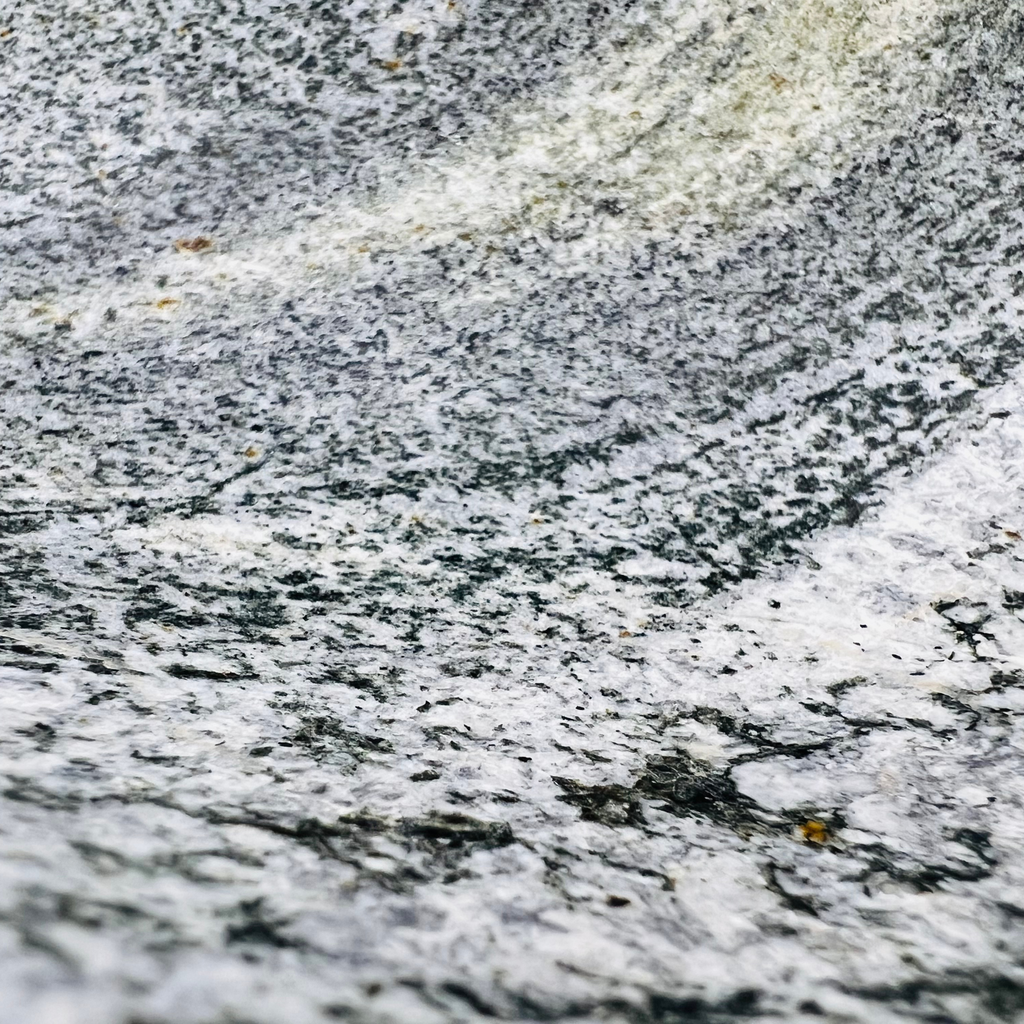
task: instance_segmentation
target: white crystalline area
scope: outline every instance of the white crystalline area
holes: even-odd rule
[[[908,114],[931,107],[944,75],[943,22],[959,9],[954,0],[840,0],[746,5],[726,0],[705,0],[642,8],[568,67],[535,98],[505,104],[484,132],[459,138],[457,147],[423,151],[415,141],[398,154],[367,145],[356,162],[374,169],[375,190],[333,187],[330,199],[292,205],[298,230],[287,230],[273,205],[238,230],[229,254],[183,268],[181,260],[159,260],[150,273],[239,281],[364,262],[361,254],[452,242],[465,233],[492,240],[553,229],[579,240],[572,258],[583,262],[603,245],[627,236],[644,240],[690,239],[720,225],[746,231],[772,217],[777,190],[827,186],[863,148],[892,133]],[[163,164],[193,136],[203,140],[236,130],[215,108],[238,98],[217,88],[194,110],[195,96],[174,96],[159,74],[119,86],[104,74],[102,42],[146,23],[120,10],[74,11],[81,65],[61,80],[69,108],[45,107],[62,142],[40,153],[40,141],[25,139],[24,167],[12,160],[12,181],[29,182],[45,162],[73,188],[98,190],[102,207],[120,228],[137,221],[141,211],[121,198],[125,176],[140,177],[132,162]],[[359,57],[347,70],[360,76],[401,61],[394,55],[410,38],[433,51],[472,14],[472,6],[446,3],[391,11],[372,5],[346,4],[345,16],[358,33]],[[220,12],[224,43],[243,56],[272,110],[301,102],[301,77],[273,54],[322,44],[317,18],[271,33],[277,49],[266,47],[264,26],[277,7]],[[324,118],[322,135],[347,117],[359,124],[368,114],[336,85],[333,101],[307,116]],[[162,13],[161,24],[179,45],[197,31],[203,11],[183,4]],[[46,191],[10,200],[11,226],[32,222],[40,202],[63,201]],[[141,117],[130,148],[113,128],[128,102],[140,105]],[[146,196],[150,220],[168,227],[177,221],[168,196]],[[385,107],[389,112],[423,93],[423,84],[398,79]],[[27,66],[45,59],[46,36],[29,22],[25,26]],[[289,168],[288,189],[307,191],[323,168]],[[199,204],[202,197],[178,182],[179,209]],[[62,141],[84,135],[88,153],[77,154]],[[262,240],[252,245],[252,228],[263,223]],[[77,316],[86,316],[87,297],[77,298]],[[89,164],[86,179],[75,174],[82,162]],[[444,120],[433,106],[428,120]],[[245,38],[248,18],[256,35]]]
[[[547,661],[523,622],[519,665],[492,690],[454,679],[428,692],[436,707],[376,719],[399,758],[371,756],[352,777],[338,763],[290,762],[280,748],[269,775],[252,753],[294,719],[267,719],[260,678],[283,668],[253,661],[254,678],[239,684],[237,660],[194,653],[175,682],[139,647],[121,650],[131,698],[82,705],[83,670],[41,691],[39,674],[6,670],[3,719],[24,735],[38,718],[72,721],[83,754],[100,745],[120,782],[73,779],[46,753],[8,759],[3,769],[24,788],[5,820],[4,893],[36,952],[5,958],[5,991],[20,993],[12,1021],[101,1021],[133,1006],[154,1020],[206,1021],[213,1006],[251,1020],[319,1021],[323,1005],[361,1006],[381,1019],[471,1019],[465,996],[514,1019],[516,996],[583,1020],[572,1005],[606,1006],[685,982],[713,1006],[745,990],[768,991],[778,1007],[816,1004],[814,1015],[861,1018],[864,994],[875,1000],[917,977],[919,958],[967,991],[970,977],[1015,977],[1020,945],[1013,924],[1023,869],[1020,752],[1024,483],[1016,457],[1024,441],[1022,388],[1017,380],[991,394],[950,450],[886,496],[880,512],[805,545],[802,565],[745,585],[694,614],[684,630],[618,637],[618,649],[569,674]],[[435,874],[429,858],[364,809],[385,807],[391,820],[422,824],[440,785],[500,817],[512,830],[470,852],[455,880]],[[153,534],[150,547],[216,559],[226,573],[250,563],[254,537],[212,525],[203,531]],[[694,783],[670,764],[681,752],[704,766],[705,815],[676,817],[680,791]],[[45,634],[24,630],[4,635],[22,646],[87,662],[105,652],[69,649]],[[234,936],[275,936],[270,950],[241,959],[210,949],[224,931]],[[418,728],[424,719],[467,744],[432,749]],[[579,820],[565,795],[587,793],[600,821]],[[808,842],[805,823],[820,820],[831,832],[827,843]],[[337,815],[370,831],[352,848]],[[287,548],[263,547],[262,559],[293,567]],[[65,922],[47,889],[58,871]],[[441,780],[408,785],[409,776],[434,769]],[[956,990],[927,998],[956,1011]],[[872,1001],[870,1020],[902,1019]],[[426,1005],[413,996],[433,984],[438,994]],[[569,686],[586,705],[569,714]],[[578,790],[551,783],[571,771]],[[91,793],[89,812],[78,809],[75,794]]]

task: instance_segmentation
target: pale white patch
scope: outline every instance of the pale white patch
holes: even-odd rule
[[[701,0],[675,6],[657,27],[659,43],[610,48],[567,70],[559,87],[521,106],[510,106],[490,131],[425,162],[411,157],[387,169],[392,183],[372,200],[344,200],[327,206],[314,224],[226,252],[176,253],[155,261],[150,276],[166,278],[166,286],[131,285],[55,304],[53,313],[92,333],[110,305],[133,318],[167,319],[154,302],[174,298],[173,313],[187,317],[207,303],[206,288],[237,289],[257,280],[313,277],[335,269],[358,281],[373,253],[463,241],[474,247],[530,235],[541,245],[549,230],[583,217],[587,231],[560,254],[560,263],[585,265],[602,246],[621,241],[697,237],[709,225],[746,230],[786,213],[773,205],[779,186],[823,188],[864,148],[897,129],[908,112],[926,107],[941,77],[941,53],[927,45],[943,14],[955,9],[958,0],[805,0],[740,9],[727,0]],[[376,26],[373,46],[383,57],[391,39],[402,32],[432,32],[452,14],[447,8],[423,3]],[[21,331],[45,328],[31,303],[18,303],[10,310]],[[508,294],[507,281],[473,287],[470,299],[488,303]],[[159,117],[165,99],[154,85],[154,117]],[[615,214],[601,213],[602,200],[613,205]]]

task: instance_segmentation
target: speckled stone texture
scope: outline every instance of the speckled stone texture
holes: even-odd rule
[[[0,396],[0,1023],[5,1024],[474,1024],[488,1020],[623,1024],[996,1022],[1024,1020],[1024,42],[1024,7],[1016,0],[531,3],[449,0],[438,3],[22,0],[0,14]]]

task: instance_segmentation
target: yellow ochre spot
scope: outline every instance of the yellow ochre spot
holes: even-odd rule
[[[826,825],[822,822],[815,820],[809,820],[800,826],[800,831],[804,839],[808,842],[821,845],[825,844],[830,839],[830,834]]]
[[[186,239],[182,238],[178,239],[174,242],[175,247],[179,252],[186,253],[198,253],[206,251],[213,247],[213,240],[207,236],[198,236],[192,239]]]
[[[246,458],[252,459],[257,457],[260,453],[259,449],[253,446],[249,446],[243,453]]]
[[[165,297],[156,301],[154,304],[157,309],[163,310],[171,308],[179,304],[179,300],[169,297]]]

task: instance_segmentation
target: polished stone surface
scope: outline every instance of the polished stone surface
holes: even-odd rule
[[[672,1024],[753,1020],[995,1024],[1024,1014],[1024,376],[1024,64],[1024,8],[1015,0],[533,3],[445,0],[439,3],[64,2],[0,13],[0,287],[0,1023],[5,1024],[436,1024],[490,1020]]]

